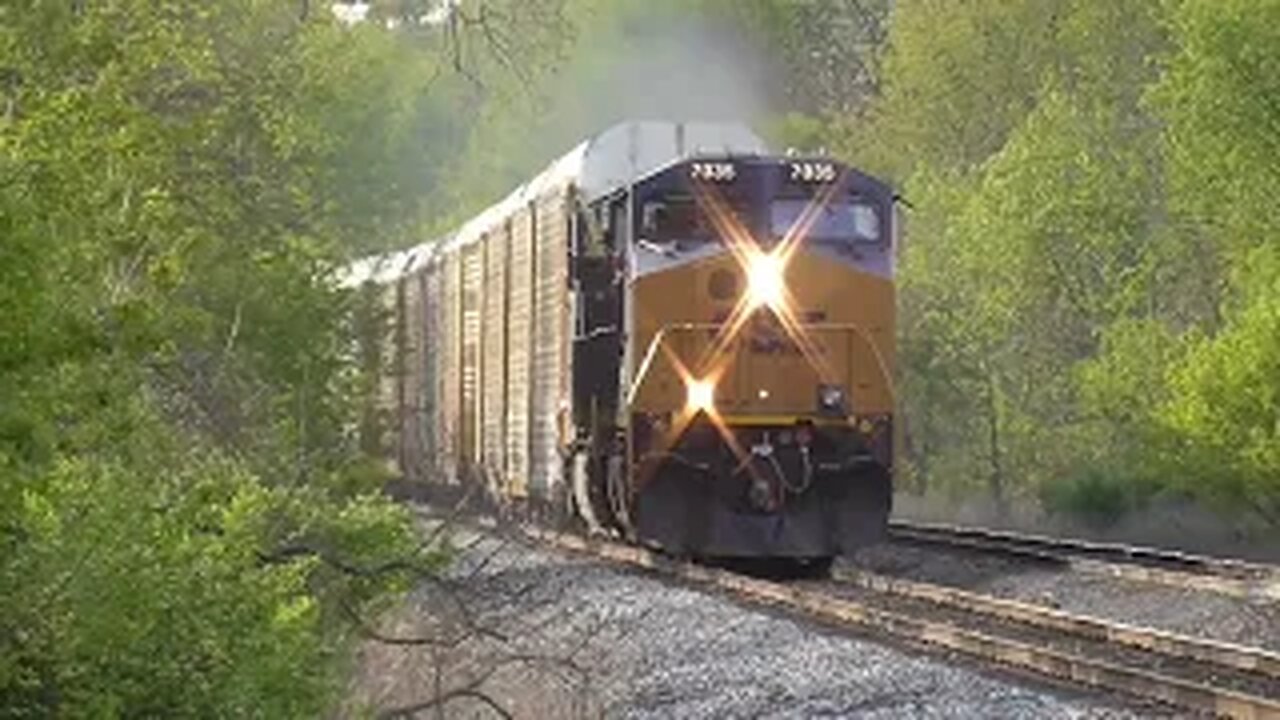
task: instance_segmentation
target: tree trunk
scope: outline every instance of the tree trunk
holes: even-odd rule
[[[987,399],[989,408],[988,437],[990,467],[988,481],[989,492],[999,519],[1005,519],[1008,514],[1008,509],[1000,446],[999,411],[994,373],[988,366],[985,374]]]

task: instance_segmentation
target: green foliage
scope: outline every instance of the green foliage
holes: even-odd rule
[[[955,3],[944,0],[913,0],[895,4],[890,25],[890,51],[885,61],[884,96],[874,111],[876,144],[885,146],[857,153],[902,180],[921,162],[956,168],[969,168],[998,150],[1018,122],[1034,107],[1034,97],[1054,59],[1053,19],[1062,3],[1057,0],[1018,0],[1014,2]]]
[[[336,500],[301,489],[270,488],[235,463],[179,447],[162,427],[134,428],[129,459],[63,460],[30,481],[10,519],[11,555],[3,565],[5,617],[0,630],[14,641],[0,678],[7,716],[156,716],[181,717],[224,713],[238,716],[311,717],[321,713],[334,696],[346,631],[336,610],[338,601],[360,608],[375,607],[386,592],[400,587],[395,577],[350,578],[310,555],[273,560],[273,549],[303,542],[342,553],[343,562],[369,567],[388,557],[412,556],[411,527],[400,512],[369,496],[354,501]]]
[[[1275,71],[1280,61],[1280,4],[1270,0],[1172,0],[1162,3],[1099,3],[1075,0],[958,3],[914,0],[895,3],[880,66],[878,93],[868,108],[835,112],[824,129],[802,120],[783,123],[788,136],[838,148],[854,162],[896,179],[911,203],[900,267],[901,401],[907,424],[908,476],[915,490],[991,494],[1000,506],[1019,497],[1049,510],[1109,522],[1159,494],[1191,494],[1229,514],[1278,523],[1276,408],[1279,350],[1274,343],[1274,251],[1267,246],[1280,228],[1274,197],[1280,186]]]
[[[1167,23],[1175,43],[1164,59],[1168,69],[1161,81],[1151,88],[1150,99],[1168,125],[1165,142],[1177,205],[1189,222],[1202,228],[1206,240],[1229,253],[1234,261],[1245,262],[1248,249],[1269,241],[1280,226],[1280,210],[1274,201],[1274,190],[1280,183],[1280,166],[1275,159],[1280,148],[1280,79],[1275,71],[1280,60],[1280,4],[1272,0],[1180,0],[1166,3],[1169,9]]]
[[[1133,483],[1131,478],[1087,466],[1081,475],[1074,477],[1054,478],[1043,485],[1041,491],[1041,502],[1048,511],[1082,520],[1095,527],[1106,527],[1120,520],[1128,513],[1140,507],[1145,498],[1136,497],[1141,486]]]
[[[824,122],[820,118],[792,111],[774,122],[769,134],[781,140],[781,146],[803,152],[816,152],[822,148],[826,138],[826,128]]]
[[[1168,123],[1165,142],[1177,215],[1220,259],[1227,291],[1223,298],[1219,322],[1188,336],[1186,357],[1170,373],[1171,398],[1156,413],[1157,420],[1177,438],[1178,483],[1228,510],[1246,510],[1273,526],[1280,525],[1280,314],[1280,258],[1273,244],[1280,222],[1274,198],[1280,183],[1280,166],[1275,161],[1280,123],[1275,71],[1280,65],[1279,2],[1264,0],[1211,3],[1187,0],[1170,4],[1169,26],[1176,45],[1167,58],[1168,72],[1150,92],[1151,101]]]
[[[418,557],[409,516],[379,497],[379,480],[349,434],[360,387],[347,365],[349,297],[333,288],[329,273],[353,253],[408,237],[418,222],[422,196],[436,183],[431,129],[445,106],[426,90],[436,61],[406,39],[371,27],[343,28],[324,16],[300,21],[297,2],[152,2],[105,3],[21,2],[0,7],[0,480],[0,717],[240,716],[315,717],[332,702],[351,629],[347,612],[374,612],[401,591],[414,566],[439,560]]]
[[[292,663],[324,668],[327,660],[317,605],[305,586],[307,567],[302,563],[260,569],[252,552],[261,539],[244,526],[268,506],[260,486],[221,467],[190,467],[194,477],[139,476],[135,468],[67,461],[41,480],[45,491],[26,495],[19,529],[29,549],[11,570],[15,576],[41,580],[22,584],[14,606],[29,610],[10,618],[22,661],[44,663],[45,671],[8,680],[46,697],[56,694],[59,713],[72,716],[135,715],[190,716],[218,706],[235,715],[305,716],[322,708],[329,693],[323,673],[300,678]],[[187,486],[186,497],[175,497],[168,506],[137,508],[136,501],[153,496],[152,482]]]
[[[1116,461],[1123,464],[1135,464],[1142,454],[1158,443],[1159,430],[1153,426],[1154,411],[1170,397],[1167,376],[1174,364],[1180,361],[1183,352],[1181,340],[1156,320],[1120,319],[1106,328],[1099,353],[1076,365],[1077,373],[1075,381],[1079,388],[1078,402],[1081,414],[1080,430],[1086,433],[1096,459],[1119,456]]]
[[[1273,248],[1260,248],[1249,256],[1252,265],[1241,308],[1231,314],[1224,327],[1212,337],[1197,336],[1189,340],[1187,357],[1174,368],[1171,379],[1172,397],[1159,410],[1157,417],[1181,442],[1176,457],[1180,471],[1177,481],[1189,491],[1228,509],[1246,508],[1273,524],[1280,524],[1280,254]]]

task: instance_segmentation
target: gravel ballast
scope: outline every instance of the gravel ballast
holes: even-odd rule
[[[476,688],[475,694],[463,693],[447,705],[446,717],[498,717],[485,703],[492,701],[516,717],[717,718],[851,717],[868,718],[1085,718],[1166,717],[1170,715],[1120,704],[1115,700],[1018,680],[1015,676],[977,669],[969,660],[921,654],[735,602],[730,598],[579,557],[477,536],[462,554],[462,560],[451,572],[452,584],[425,583],[380,631],[392,637],[464,638],[455,645],[395,645],[369,641],[360,650],[347,713],[370,707],[382,710],[419,704],[459,689]]]

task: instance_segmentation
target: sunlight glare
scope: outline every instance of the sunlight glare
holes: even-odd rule
[[[687,380],[687,403],[690,410],[694,412],[701,411],[709,412],[714,409],[714,383],[707,379],[691,379]]]
[[[756,251],[749,256],[747,271],[749,302],[753,308],[767,307],[777,309],[784,300],[785,292],[783,274],[784,268],[780,258],[772,253],[767,254]]]

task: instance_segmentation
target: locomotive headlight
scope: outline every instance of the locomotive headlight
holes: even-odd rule
[[[688,379],[687,384],[687,405],[690,412],[709,411],[714,408],[714,383],[710,380]]]
[[[783,264],[776,254],[753,253],[747,265],[748,297],[752,307],[770,306],[777,307],[781,305],[784,293]]]
[[[841,412],[845,410],[846,404],[846,399],[844,387],[837,385],[820,385],[818,388],[818,402],[820,411],[835,412]]]

